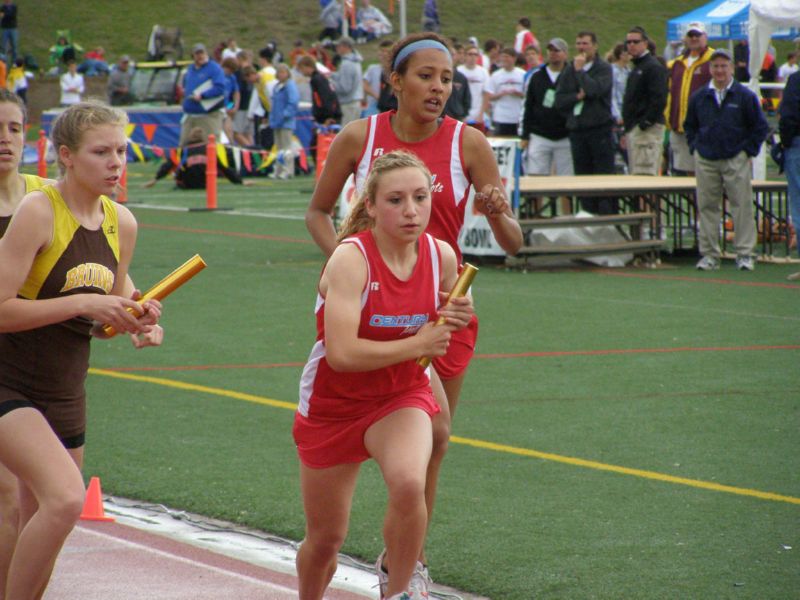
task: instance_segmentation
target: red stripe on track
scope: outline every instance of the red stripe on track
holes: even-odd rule
[[[593,271],[599,274],[612,276],[634,278],[650,279],[670,281],[676,281],[710,283],[714,283],[724,285],[735,285],[747,287],[759,287],[776,288],[800,290],[800,285],[794,284],[766,282],[753,282],[722,279],[711,279],[699,277],[677,276],[670,276],[640,273],[628,273],[602,269]]]
[[[216,230],[212,230],[171,226],[158,225],[154,224],[140,223],[139,228],[189,233],[195,233],[254,239],[260,239],[293,243],[308,244],[314,244],[312,240],[262,234],[257,234]]]
[[[754,345],[752,346],[718,347],[687,347],[665,348],[621,349],[589,350],[507,353],[475,354],[475,358],[485,359],[506,358],[576,356],[611,355],[636,354],[663,353],[694,352],[718,352],[741,351],[788,350],[800,350],[800,345]]]

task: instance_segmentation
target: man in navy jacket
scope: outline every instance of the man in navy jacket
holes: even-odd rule
[[[727,50],[719,49],[714,51],[710,58],[712,79],[707,87],[700,88],[691,96],[684,125],[688,144],[695,157],[697,186],[698,239],[701,258],[697,265],[698,270],[713,270],[719,268],[720,260],[719,228],[723,188],[733,217],[737,269],[751,271],[755,268],[753,254],[756,242],[756,229],[754,219],[751,178],[751,158],[756,156],[768,134],[769,128],[755,93],[733,79],[734,68],[732,56]]]

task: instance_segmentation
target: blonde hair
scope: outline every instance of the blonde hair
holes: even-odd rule
[[[123,127],[129,123],[127,114],[122,110],[111,106],[99,100],[88,100],[68,107],[56,118],[53,124],[50,137],[57,152],[62,145],[73,151],[77,150],[82,143],[85,132],[92,128],[104,125],[117,125]],[[63,176],[66,168],[59,157],[58,162],[59,170]]]
[[[385,154],[376,159],[371,166],[363,190],[351,207],[345,219],[341,225],[337,237],[337,242],[341,242],[345,238],[373,227],[374,221],[367,211],[367,201],[374,202],[378,186],[383,175],[398,169],[409,168],[418,168],[426,178],[427,186],[431,188],[432,176],[424,162],[411,152],[400,150],[396,150]]]

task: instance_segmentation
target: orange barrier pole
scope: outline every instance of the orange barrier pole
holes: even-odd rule
[[[124,167],[120,176],[119,185],[116,197],[116,201],[121,204],[127,203],[127,169],[128,168]]]
[[[213,210],[217,208],[217,167],[216,142],[214,134],[209,134],[206,152],[207,163],[206,168],[206,209]]]
[[[324,133],[319,133],[317,137],[316,160],[316,171],[315,178],[319,180],[319,178],[324,166],[330,146],[335,136],[334,134]]]
[[[38,169],[37,173],[39,177],[47,178],[46,150],[47,146],[47,141],[44,129],[39,129],[39,138],[37,143],[38,159],[37,165]]]

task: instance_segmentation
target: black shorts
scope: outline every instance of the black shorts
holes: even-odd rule
[[[67,400],[51,400],[43,401],[27,397],[22,393],[7,387],[0,385],[0,418],[11,411],[21,408],[35,408],[43,415],[65,448],[72,449],[82,447],[85,443],[86,412],[85,407],[85,397]]]

